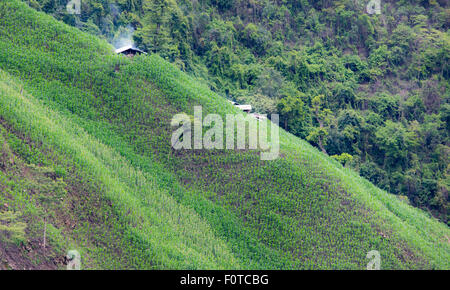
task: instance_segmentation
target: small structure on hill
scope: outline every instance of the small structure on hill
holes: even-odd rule
[[[267,118],[267,116],[265,115],[260,114],[256,113],[251,114],[249,115],[251,116],[259,121],[266,120]]]
[[[245,105],[241,105],[236,102],[229,100],[228,100],[232,105],[238,108],[247,113],[249,113],[249,115],[259,121],[266,120],[267,120],[267,116],[262,114],[256,113],[250,113],[252,110],[252,106],[247,104]]]
[[[252,109],[252,106],[250,105],[241,105],[236,102],[229,100],[227,101],[229,102],[234,106],[238,108],[247,113],[250,113]]]
[[[240,105],[236,104],[235,106],[243,111],[247,113],[250,113],[252,109],[252,106],[250,105]]]
[[[139,49],[132,46],[133,45],[129,45],[117,49],[114,51],[118,54],[121,54],[132,57],[133,56],[134,56],[137,54],[147,54],[147,53]]]

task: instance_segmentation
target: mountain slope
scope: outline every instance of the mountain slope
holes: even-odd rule
[[[55,267],[62,267],[64,262],[59,262],[69,249],[78,249],[82,254],[84,268],[134,268],[207,269],[228,268],[273,269],[364,269],[368,261],[366,254],[371,250],[379,250],[382,268],[450,268],[449,229],[423,212],[382,191],[296,137],[281,130],[281,158],[273,161],[260,161],[258,151],[204,150],[173,150],[170,145],[172,115],[181,112],[192,114],[194,105],[202,105],[204,113],[238,113],[228,102],[156,55],[142,56],[131,59],[116,55],[107,43],[37,12],[16,0],[8,0],[0,8],[0,115],[2,119],[4,152],[20,161],[16,172],[5,166],[1,171],[2,205],[1,210],[21,211],[23,221],[34,220],[49,215],[49,255],[44,251],[30,251],[54,261]],[[36,179],[38,184],[50,183],[60,188],[58,195],[51,190],[38,192],[45,198],[39,199],[29,192],[3,189],[19,186],[17,181],[26,167],[33,168],[34,176],[50,176],[56,171],[55,184],[48,180]],[[15,242],[0,240],[0,253],[11,253],[13,248],[42,247],[43,224],[26,227],[25,237]],[[71,227],[64,227],[62,211],[71,216]],[[31,159],[26,154],[31,148],[44,157]],[[31,254],[21,253],[23,259],[31,259]],[[80,199],[76,188],[87,195]],[[93,212],[98,213],[98,218],[90,218]],[[61,202],[52,202],[54,194]],[[5,267],[17,267],[9,261]]]
[[[341,0],[337,1],[296,0],[208,0],[196,1],[174,0],[94,0],[84,1],[78,15],[66,10],[67,0],[23,0],[38,11],[43,11],[68,24],[105,39],[117,47],[134,43],[140,48],[160,55],[191,75],[203,79],[213,91],[239,103],[250,103],[258,113],[279,113],[282,127],[297,136],[304,139],[360,174],[379,187],[430,213],[450,226],[450,164],[450,92],[449,87],[450,25],[449,0],[398,1],[386,0],[376,2],[380,9],[375,12],[367,6],[370,1]],[[312,107],[314,98],[320,97],[320,108],[327,110],[320,121]]]

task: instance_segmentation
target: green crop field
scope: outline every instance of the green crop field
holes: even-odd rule
[[[238,110],[221,97],[156,54],[143,55],[129,58],[114,54],[114,48],[105,41],[71,27],[29,7],[19,0],[2,0],[0,7],[0,269],[64,268],[64,256],[73,248],[82,254],[82,268],[89,269],[365,269],[368,262],[367,253],[372,250],[380,251],[382,269],[450,269],[450,229],[423,211],[380,189],[302,140],[280,129],[280,158],[272,161],[260,161],[259,150],[172,150],[170,141],[173,129],[169,123],[175,114],[184,112],[192,116],[195,104],[203,107],[203,113],[237,114]]]

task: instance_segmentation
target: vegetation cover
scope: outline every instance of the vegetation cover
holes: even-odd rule
[[[364,269],[368,262],[367,253],[372,250],[380,251],[382,269],[450,269],[449,227],[424,211],[413,207],[403,200],[378,188],[355,172],[287,131],[280,130],[280,158],[273,161],[261,161],[257,150],[173,150],[170,143],[172,115],[181,112],[192,114],[194,105],[202,105],[204,113],[239,114],[238,110],[202,82],[193,78],[156,54],[128,58],[115,54],[112,46],[104,40],[58,21],[18,0],[4,0],[0,5],[0,268],[64,268],[66,252],[75,249],[81,253],[83,268],[128,269]],[[310,101],[317,118],[331,119],[324,103],[325,95],[318,94]],[[349,160],[345,154],[339,160]]]
[[[380,13],[369,14],[367,8],[369,0],[312,1],[306,0],[195,0],[96,0],[82,1],[80,15],[67,14],[65,7],[68,0],[27,0],[30,6],[51,14],[69,24],[106,39],[116,45],[132,42],[150,52],[157,53],[190,74],[202,79],[217,93],[235,101],[250,103],[261,113],[281,113],[283,128],[304,139],[328,154],[337,158],[382,189],[400,196],[413,205],[426,210],[445,223],[449,222],[449,85],[449,54],[450,46],[448,33],[450,14],[447,0],[380,0]],[[312,106],[316,96],[321,96],[321,110],[330,110],[325,119],[319,118]]]

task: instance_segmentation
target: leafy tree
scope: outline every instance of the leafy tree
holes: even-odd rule
[[[345,167],[345,165],[353,160],[353,156],[347,153],[343,153],[339,155],[332,155],[331,157],[333,158],[344,165]]]
[[[356,96],[353,89],[354,85],[352,83],[348,82],[346,83],[337,83],[333,90],[333,100],[336,104],[338,106],[336,107],[341,109],[349,107],[353,108],[355,104]]]
[[[378,96],[372,97],[369,101],[369,106],[372,110],[380,115],[385,119],[398,120],[400,115],[399,112],[399,100],[398,96],[393,96],[387,93],[383,93]]]
[[[418,145],[418,137],[415,132],[409,131],[406,129],[402,123],[397,123],[387,120],[384,127],[380,127],[376,132],[376,136],[377,144],[383,151],[385,155],[385,160],[384,169],[386,166],[390,166],[394,168],[398,165],[403,165],[403,168],[407,166],[409,148],[410,149],[413,147]]]
[[[170,15],[173,11],[172,2],[169,0],[144,0],[143,5],[145,16],[143,20],[143,27],[137,30],[134,38],[138,44],[143,45],[145,49],[154,52],[166,52],[171,49],[172,39],[170,36],[170,28],[168,24]]]
[[[307,137],[307,140],[316,143],[322,151],[323,153],[327,154],[325,147],[327,139],[328,134],[327,127],[330,124],[332,112],[328,109],[324,107],[324,95],[316,95],[312,100],[312,106],[311,111],[317,122],[319,126],[314,128]]]
[[[234,0],[211,0],[211,4],[216,6],[222,11],[224,11],[231,8],[233,5]]]
[[[405,118],[410,121],[415,120],[421,121],[423,120],[423,116],[425,112],[425,107],[423,101],[418,95],[414,95],[406,100],[403,105],[403,107],[402,114],[403,112]]]
[[[368,161],[361,164],[359,170],[359,174],[367,179],[373,183],[379,185],[379,187],[384,189],[386,190],[390,190],[388,180],[387,173],[379,167],[376,163]]]
[[[440,109],[440,118],[444,123],[447,129],[447,132],[450,131],[450,104],[446,103],[447,104],[443,104]]]
[[[264,95],[266,95],[271,98],[280,98],[282,93],[283,87],[285,84],[285,80],[281,73],[271,68],[264,68],[258,78],[255,85],[255,91],[259,92]],[[293,94],[292,90],[290,93]],[[295,92],[297,90],[294,88]]]
[[[278,111],[280,114],[281,119],[284,124],[284,127],[287,131],[291,128],[295,127],[295,125],[299,123],[301,124],[305,118],[305,113],[304,104],[302,100],[302,96],[300,93],[299,95],[291,96],[289,95],[280,100],[278,104]]]

